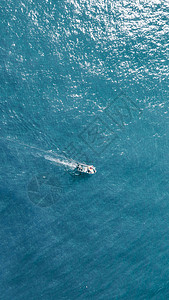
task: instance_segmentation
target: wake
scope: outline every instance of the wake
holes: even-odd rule
[[[25,154],[35,156],[33,157],[39,158],[39,157],[43,158],[51,163],[55,165],[61,165],[65,167],[67,167],[73,170],[74,169],[76,168],[77,164],[77,162],[70,158],[70,159],[65,157],[65,155],[61,154],[58,153],[52,150],[44,150],[35,146],[29,145],[15,140],[10,138],[0,138],[0,140],[7,141],[5,142],[10,142],[13,144],[8,143],[8,145],[7,146],[17,150],[17,152],[21,154],[21,153],[25,155]],[[61,152],[59,148],[56,149],[60,152]]]
[[[72,159],[68,160],[64,159],[62,160],[58,158],[55,158],[51,156],[47,155],[44,156],[45,159],[50,161],[54,164],[56,165],[58,164],[69,167],[71,169],[75,169],[77,165],[77,164],[76,162],[71,160]]]

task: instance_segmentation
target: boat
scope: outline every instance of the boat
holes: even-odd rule
[[[88,174],[95,174],[96,172],[96,170],[94,166],[93,165],[89,165],[78,163],[76,168],[78,172]]]

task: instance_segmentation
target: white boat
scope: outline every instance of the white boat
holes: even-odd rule
[[[92,165],[87,165],[79,163],[77,165],[77,171],[81,173],[91,174],[95,174],[96,172],[96,170],[94,166]]]

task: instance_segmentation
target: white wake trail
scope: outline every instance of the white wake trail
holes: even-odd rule
[[[45,155],[44,157],[45,159],[50,161],[54,163],[55,164],[59,164],[70,167],[72,169],[76,168],[77,164],[75,161],[71,161],[61,160],[58,158],[54,158],[48,155]]]
[[[70,168],[71,169],[75,169],[77,166],[77,162],[72,159],[70,159],[66,158],[63,154],[58,154],[57,152],[50,150],[44,150],[34,146],[30,145],[14,140],[10,138],[0,138],[0,140],[4,140],[10,142],[15,145],[15,147],[19,148],[20,152],[21,150],[23,151],[24,149],[24,155],[25,153],[25,149],[27,148],[29,152],[29,154],[33,155],[35,157],[40,157],[44,158],[54,164],[57,165],[59,164]],[[59,148],[56,149],[59,151]]]

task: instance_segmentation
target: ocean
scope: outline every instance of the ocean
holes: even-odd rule
[[[169,299],[169,129],[168,56],[169,52],[168,39],[168,17],[169,5],[168,1],[154,0],[125,1],[121,0],[59,0],[27,0],[9,1],[2,0],[0,4],[0,60],[1,91],[0,98],[0,237],[0,265],[1,269],[0,292],[2,300],[61,300],[92,299],[96,300],[127,299]],[[75,174],[74,170],[78,162],[96,166],[97,173],[93,175]]]

